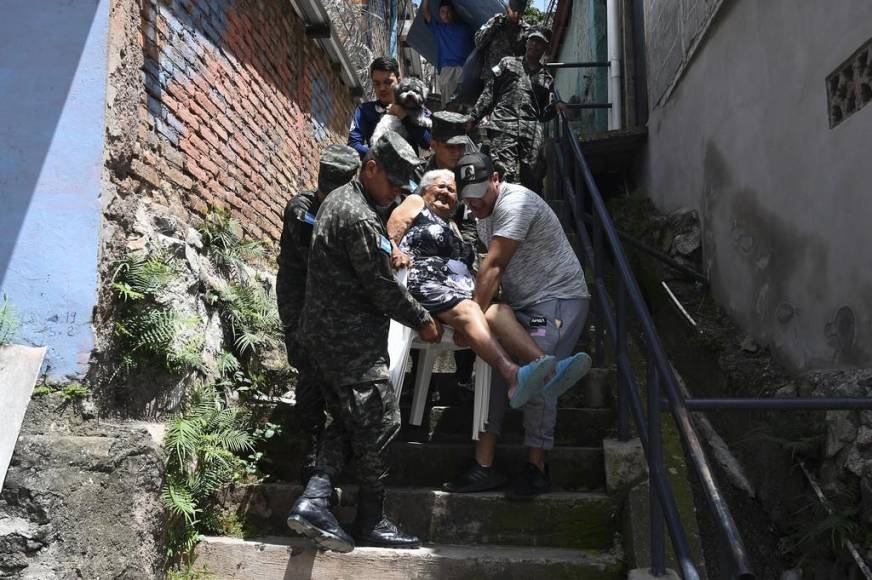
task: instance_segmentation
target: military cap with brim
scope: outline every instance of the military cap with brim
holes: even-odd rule
[[[470,141],[466,134],[466,128],[470,118],[467,116],[455,112],[439,111],[431,115],[432,125],[431,133],[432,139],[449,144],[466,144]]]
[[[536,25],[538,26],[532,26],[528,31],[526,37],[527,39],[536,37],[541,39],[546,43],[550,44],[551,40],[551,30],[547,27]]]
[[[349,182],[357,173],[361,167],[360,156],[353,148],[345,145],[331,144],[322,151],[320,159],[318,179],[318,190],[326,194]]]
[[[481,198],[487,193],[494,170],[492,160],[487,154],[480,152],[465,154],[458,161],[455,170],[455,178],[459,192],[462,198]]]
[[[379,163],[386,173],[389,181],[392,185],[405,189],[412,190],[416,188],[415,180],[417,167],[426,162],[417,157],[416,153],[404,138],[394,131],[387,131],[370,149],[372,155]]]

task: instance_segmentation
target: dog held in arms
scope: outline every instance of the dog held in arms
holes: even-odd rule
[[[403,107],[407,114],[407,118],[412,124],[429,129],[432,124],[430,118],[426,115],[424,106],[427,95],[427,90],[423,81],[414,77],[409,77],[404,79],[394,87],[395,98],[394,102]],[[391,130],[397,132],[411,144],[410,136],[403,122],[396,116],[389,114],[383,114],[374,130],[370,142],[375,144],[386,131]]]

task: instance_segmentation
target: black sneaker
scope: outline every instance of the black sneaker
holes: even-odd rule
[[[464,493],[486,491],[496,489],[502,487],[506,482],[506,478],[501,474],[496,471],[494,467],[483,467],[474,460],[472,465],[453,480],[443,484],[443,489],[450,492],[460,493]]]
[[[524,467],[521,472],[512,484],[512,489],[506,493],[507,499],[518,501],[532,500],[535,496],[551,492],[551,487],[549,471],[547,464],[546,464],[544,473],[531,463],[527,463]]]

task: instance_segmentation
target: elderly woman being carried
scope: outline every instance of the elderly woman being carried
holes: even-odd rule
[[[407,286],[411,294],[434,316],[453,329],[458,344],[467,345],[506,380],[511,407],[519,408],[535,395],[557,397],[578,381],[587,369],[585,361],[578,355],[573,355],[567,363],[559,365],[553,356],[545,355],[511,313],[502,308],[491,308],[486,315],[472,298],[474,289],[472,266],[475,256],[475,248],[463,241],[452,219],[457,201],[454,173],[447,170],[434,170],[423,175],[416,194],[408,196],[402,204],[394,210],[387,225],[388,234],[397,247],[392,257],[395,268],[409,266]],[[494,336],[497,328],[500,336]],[[515,360],[525,363],[519,366]]]

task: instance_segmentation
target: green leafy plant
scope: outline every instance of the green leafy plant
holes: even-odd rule
[[[218,531],[219,519],[215,509],[215,493],[230,483],[242,481],[252,470],[252,466],[240,454],[253,452],[257,439],[250,429],[249,415],[245,409],[227,407],[217,390],[211,386],[197,386],[193,391],[186,411],[170,420],[167,425],[164,447],[167,454],[166,481],[162,494],[162,501],[170,516],[168,531],[168,556],[175,560],[187,558],[203,533]]]
[[[148,296],[154,296],[161,290],[171,283],[174,278],[180,273],[175,258],[164,252],[158,252],[152,255],[148,255],[141,253],[131,253],[118,263],[113,274],[111,286],[122,300],[140,300]]]
[[[119,335],[124,338],[130,353],[138,351],[153,355],[162,360],[168,371],[179,372],[193,368],[203,368],[202,351],[204,338],[200,329],[201,319],[196,315],[184,316],[172,308],[151,305],[130,313],[115,324]]]
[[[523,15],[523,20],[532,26],[533,25],[540,25],[544,23],[545,18],[546,14],[541,11],[531,4],[531,5],[527,7]]]
[[[248,355],[281,338],[281,325],[275,301],[261,286],[248,283],[231,283],[217,293],[217,301],[221,303],[223,316],[229,322],[235,348],[240,355]]]
[[[131,253],[118,263],[113,274],[112,287],[122,302],[119,319],[115,323],[116,332],[123,342],[124,350],[119,370],[130,371],[142,362],[141,355],[150,355],[160,360],[165,368],[171,372],[176,373],[203,367],[202,354],[203,336],[200,317],[193,315],[186,316],[176,311],[173,307],[160,304],[156,299],[180,274],[180,269],[175,258],[164,251],[158,251],[151,254]]]
[[[264,255],[263,245],[258,241],[246,240],[240,222],[231,216],[230,212],[221,208],[212,208],[206,219],[197,228],[210,255],[225,275],[237,281],[246,281],[245,268],[247,263]]]
[[[70,382],[58,391],[63,399],[68,402],[80,400],[89,397],[92,393],[90,388],[77,382]]]
[[[33,396],[45,396],[55,394],[59,395],[66,403],[76,402],[91,396],[92,392],[90,388],[83,384],[75,381],[64,384],[49,384],[45,383],[37,386],[33,389]]]
[[[11,343],[15,338],[20,327],[20,322],[16,314],[14,309],[8,300],[7,296],[4,294],[0,307],[0,345],[5,345]]]
[[[211,580],[216,578],[215,574],[208,571],[205,566],[199,569],[195,568],[191,563],[186,565],[178,566],[167,571],[166,580]]]

